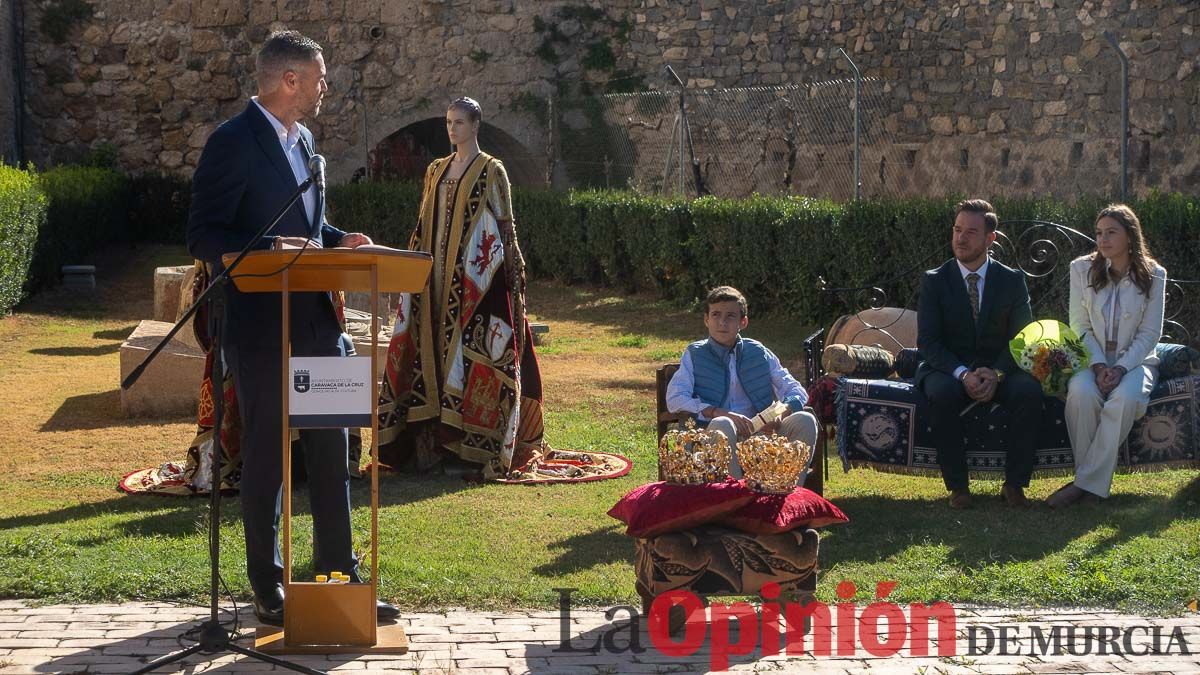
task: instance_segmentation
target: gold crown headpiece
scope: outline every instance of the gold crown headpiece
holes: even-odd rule
[[[685,430],[673,430],[664,435],[659,444],[659,464],[664,480],[672,483],[691,484],[723,481],[727,478],[731,459],[731,448],[724,433],[696,428],[694,420],[689,420]]]
[[[786,438],[778,435],[764,436],[754,436],[737,444],[738,459],[743,471],[746,486],[757,492],[777,494],[787,494],[793,490],[802,474],[807,471],[812,452],[811,446],[801,441],[789,442]]]

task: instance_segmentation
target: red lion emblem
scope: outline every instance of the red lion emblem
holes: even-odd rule
[[[497,242],[497,236],[490,233],[484,233],[478,248],[478,255],[469,262],[476,267],[476,273],[481,274],[490,266],[493,260],[493,256],[500,251],[500,246]]]

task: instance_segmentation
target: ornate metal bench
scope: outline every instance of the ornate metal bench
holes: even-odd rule
[[[903,415],[917,417],[924,398],[904,391],[901,384],[849,379],[838,386],[838,419],[823,419],[827,434],[836,426],[839,453],[846,467],[857,462],[936,471],[936,456],[932,448],[921,447],[923,430],[915,421],[907,422]],[[1069,300],[1069,262],[1095,249],[1094,239],[1081,232],[1046,220],[1016,220],[1003,222],[991,252],[993,258],[1025,272],[1034,317],[1066,320]],[[857,344],[877,344],[891,350],[917,346],[896,335],[903,315],[883,311],[890,307],[916,310],[920,274],[949,257],[944,247],[939,247],[899,274],[861,286],[833,287],[819,279],[822,303],[843,311],[838,342]],[[1127,446],[1122,458],[1125,465],[1144,463],[1195,464],[1200,458],[1200,421],[1194,399],[1200,378],[1181,378],[1160,384],[1151,402],[1152,409],[1131,434],[1136,453]],[[1200,309],[1188,302],[1188,292],[1196,293],[1200,281],[1168,278],[1163,341],[1198,346]],[[1051,424],[1044,432],[1047,447],[1039,450],[1039,468],[1071,468],[1071,449],[1061,422],[1061,402],[1047,401],[1047,414]],[[808,387],[825,376],[821,355],[834,330],[815,332],[804,340]],[[1001,470],[1003,451],[987,447],[986,432],[978,435],[978,449],[968,454],[972,470]],[[980,422],[990,422],[985,410],[976,410]],[[852,421],[846,410],[855,405]]]

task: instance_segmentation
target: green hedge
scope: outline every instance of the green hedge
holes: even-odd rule
[[[518,215],[522,234],[521,243],[533,274],[558,278],[564,281],[578,281],[593,278],[585,248],[571,246],[571,241],[582,234],[581,224],[577,214],[568,205],[565,193],[546,190],[516,188],[513,195],[514,210]],[[348,184],[330,186],[327,193],[327,215],[331,223],[343,229],[364,232],[380,243],[393,246],[406,246],[417,222],[421,185],[413,182],[385,182]],[[565,271],[588,267],[587,273],[570,273]],[[538,231],[536,236],[524,236],[527,228]]]
[[[7,314],[22,297],[22,292],[33,255],[35,242],[46,221],[47,200],[33,172],[0,165],[0,316]]]
[[[134,241],[176,244],[184,243],[186,237],[186,227],[191,198],[191,180],[177,175],[153,172],[132,177],[130,181],[129,232]]]
[[[873,199],[850,204],[798,197],[756,197],[740,200],[713,198],[686,200],[602,190],[563,192],[517,187],[513,194],[518,230],[531,274],[563,281],[601,283],[630,291],[649,291],[682,302],[696,302],[707,288],[720,284],[736,285],[749,296],[755,311],[781,311],[815,322],[826,322],[837,309],[823,305],[817,289],[819,277],[836,286],[852,286],[900,275],[900,295],[909,295],[919,278],[905,274],[924,259],[933,265],[949,255],[949,230],[956,198]],[[49,204],[46,226],[39,229],[28,289],[56,280],[61,265],[76,262],[100,244],[124,240],[183,243],[190,196],[190,181],[170,175],[149,174],[129,179],[104,168],[63,167],[39,176]],[[382,244],[406,246],[417,217],[421,186],[411,182],[341,184],[328,189],[329,219],[343,229],[366,232]],[[1174,194],[1154,194],[1130,203],[1142,219],[1153,252],[1175,278],[1200,279],[1200,198]],[[1094,215],[1107,201],[1093,196],[1068,203],[1046,199],[993,199],[1002,220],[1045,219],[1091,234]],[[0,289],[0,307],[13,294]],[[10,170],[6,175],[28,178],[30,174]],[[1,275],[13,268],[6,257]]]
[[[599,189],[567,193],[515,187],[513,197],[518,229],[531,274],[571,282],[602,283],[630,291],[649,291],[683,302],[696,302],[712,285],[731,284],[745,291],[756,311],[781,311],[819,323],[830,319],[817,291],[819,277],[836,286],[852,286],[904,274],[923,259],[935,264],[949,253],[949,230],[956,198],[874,199],[849,204],[799,197],[755,197],[737,200],[708,197],[690,201]],[[39,174],[0,166],[0,312],[8,311],[20,298],[22,278],[26,292],[57,282],[62,264],[78,263],[99,246],[122,241],[183,242],[190,199],[190,180],[156,173],[129,178],[111,169],[96,167],[61,167]],[[332,185],[328,195],[330,221],[344,229],[365,232],[383,244],[406,246],[416,220],[421,188],[413,182]],[[1174,278],[1200,279],[1200,197],[1157,193],[1129,202],[1141,218],[1152,250]],[[1095,215],[1108,201],[1090,196],[1070,203],[1044,199],[993,199],[1002,220],[1045,219],[1091,234]],[[912,291],[919,278],[914,273],[898,292]]]
[[[931,267],[949,255],[949,233],[957,197],[864,200],[853,204],[799,197],[755,197],[739,200],[707,197],[695,200],[672,199],[619,191],[580,191],[568,193],[515,188],[514,202],[518,231],[532,274],[570,282],[597,282],[628,290],[649,290],[680,301],[695,302],[713,285],[732,284],[746,293],[757,311],[779,311],[823,322],[831,319],[818,294],[818,277],[835,286],[853,286],[902,274],[929,257]],[[385,243],[404,246],[411,232],[419,198],[419,187],[410,183],[369,183],[331,188],[329,207],[340,226],[363,230]],[[1154,194],[1129,202],[1142,220],[1152,251],[1175,278],[1200,279],[1200,198],[1173,194]],[[1092,234],[1094,216],[1109,200],[1084,197],[1072,203],[1043,199],[999,199],[992,200],[1003,220],[1044,219]],[[908,292],[920,279],[913,273]]]
[[[729,283],[744,291],[757,311],[780,311],[826,323],[838,309],[822,304],[817,279],[824,278],[832,286],[855,286],[899,276],[910,281],[900,283],[900,297],[911,297],[920,275],[907,273],[924,260],[932,267],[950,256],[949,237],[956,198],[869,200],[842,204],[806,198],[754,197],[740,201],[707,197],[686,203],[624,193],[584,192],[565,197],[576,209],[583,233],[579,239],[589,259],[603,263],[589,279],[622,287],[653,288],[666,297],[697,301],[709,287]],[[1157,194],[1129,202],[1142,220],[1152,251],[1175,278],[1200,279],[1200,198]],[[996,207],[1003,220],[1032,219],[1049,220],[1091,234],[1095,215],[1108,201],[1100,199],[1081,200],[1073,204],[1035,199],[997,199]],[[542,234],[517,212],[521,235],[527,239]],[[553,274],[566,277],[568,270],[551,270]]]
[[[327,191],[327,219],[334,225],[347,231],[363,232],[382,244],[398,247],[406,246],[417,221],[420,196],[420,185],[412,182],[393,182],[389,183],[361,183],[330,186]]]
[[[63,166],[38,174],[37,178],[48,200],[47,224],[39,230],[26,288],[30,292],[58,283],[62,265],[78,264],[98,248],[114,243],[130,241],[128,222],[130,202],[130,181],[124,174],[105,168]]]
[[[570,282],[593,279],[596,273],[596,266],[584,244],[583,221],[569,204],[565,193],[541,189],[529,189],[513,188],[513,206],[521,245],[530,275]]]

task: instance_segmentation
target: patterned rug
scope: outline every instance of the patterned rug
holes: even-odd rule
[[[531,461],[524,466],[509,473],[507,477],[488,481],[509,484],[535,484],[594,481],[621,477],[629,473],[632,467],[632,461],[624,456],[612,453],[598,452],[584,452],[550,449],[545,455]]]
[[[534,484],[588,482],[622,477],[630,472],[633,461],[616,453],[551,450],[546,457],[535,460],[503,479],[494,479],[486,482],[510,484]],[[169,496],[202,496],[208,494],[208,473],[211,469],[206,461],[201,464],[194,459],[199,453],[194,453],[184,462],[167,462],[159,466],[141,469],[125,474],[118,483],[118,489],[129,494],[151,494]],[[356,428],[351,435],[351,478],[360,478],[369,474],[369,466],[360,469],[358,463],[361,450],[361,439]],[[224,492],[235,492],[238,484],[227,477],[222,486]],[[302,462],[293,461],[293,466],[302,467]],[[303,480],[303,476],[293,476],[294,481]],[[381,471],[390,472],[388,467],[381,465]],[[240,471],[234,471],[236,475],[240,477]]]
[[[940,475],[937,456],[925,413],[928,402],[909,380],[865,380],[844,378],[839,380],[836,397],[837,445],[845,469],[865,465],[879,470]],[[1126,442],[1121,447],[1117,465],[1126,471],[1173,467],[1200,467],[1200,375],[1160,381],[1152,393],[1146,415],[1135,423]],[[965,414],[968,444],[967,461],[971,472],[1003,472],[1005,462],[1004,432],[1012,423],[1021,423],[997,405],[979,405]],[[1036,470],[1043,472],[1071,472],[1075,466],[1063,414],[1064,404],[1057,398],[1046,398],[1036,454]]]
[[[128,473],[120,479],[117,486],[120,491],[130,494],[148,494],[186,497],[208,495],[211,482],[211,427],[202,426],[183,461],[168,461],[158,466],[139,469]],[[223,458],[221,488],[223,493],[237,493],[241,476],[241,454],[223,446]],[[364,472],[360,467],[362,441],[359,429],[351,429],[349,437],[348,468],[351,478],[361,478]],[[302,443],[298,443],[298,434],[293,430],[293,483],[305,481]]]

